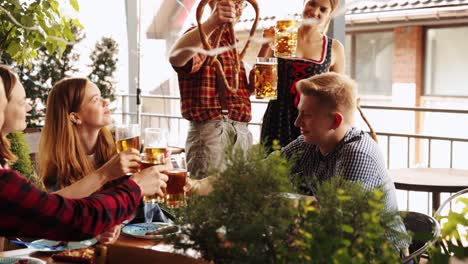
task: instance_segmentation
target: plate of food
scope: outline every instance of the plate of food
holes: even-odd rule
[[[128,235],[139,238],[148,239],[160,239],[170,235],[174,235],[180,233],[180,227],[171,223],[157,222],[153,222],[151,223],[128,224],[122,228],[122,232]]]
[[[53,254],[51,257],[54,261],[59,262],[73,263],[88,264],[93,264],[94,262],[94,257],[95,249],[92,247],[84,247],[86,248],[81,248],[77,249],[67,250]]]
[[[93,238],[93,239],[86,240],[80,241],[72,241],[68,242],[64,241],[57,241],[44,239],[36,240],[32,242],[28,245],[28,248],[33,248],[38,250],[36,251],[45,252],[49,252],[51,253],[69,250],[84,248],[91,246],[97,243],[97,240]],[[44,247],[46,246],[50,246],[48,248]]]
[[[42,260],[36,258],[28,257],[0,257],[0,263],[5,264],[46,264],[46,262]]]

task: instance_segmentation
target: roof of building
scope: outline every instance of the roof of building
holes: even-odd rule
[[[431,8],[438,7],[457,6],[464,5],[468,5],[468,0],[375,0],[371,1],[367,0],[354,0],[347,3],[347,8],[346,14],[354,14],[374,12],[391,11],[400,11],[412,9]]]
[[[451,18],[464,18],[468,17],[468,0],[347,0],[346,6],[336,11],[337,15],[341,15],[345,14],[345,19],[347,24],[352,25],[362,23],[376,23],[400,21],[416,21],[440,19]],[[259,28],[268,27],[271,23],[277,19],[277,12],[272,12],[267,8],[263,9],[263,5],[268,4],[265,2],[273,0],[256,0],[261,8],[261,16],[259,20]],[[237,29],[247,29],[252,23],[254,14],[250,11],[236,26]],[[303,7],[297,7],[297,2],[293,10],[299,10]],[[301,14],[294,14],[299,16]]]

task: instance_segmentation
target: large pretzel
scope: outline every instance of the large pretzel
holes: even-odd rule
[[[249,38],[246,43],[240,54],[237,53],[237,49],[234,47],[235,56],[234,73],[234,83],[232,88],[227,80],[226,76],[224,72],[223,67],[218,59],[216,54],[207,61],[215,66],[216,71],[219,76],[221,76],[226,88],[231,92],[235,92],[238,88],[239,84],[240,62],[243,58],[250,43],[250,39],[254,34],[256,30],[258,22],[259,16],[259,9],[256,0],[245,0],[253,7],[255,11],[255,18],[254,22],[250,31]],[[210,50],[219,46],[220,40],[223,33],[226,28],[227,27],[232,43],[236,43],[236,41],[234,29],[234,25],[231,23],[226,23],[216,29],[214,33],[216,37],[214,47],[211,46],[208,41],[208,37],[205,32],[200,21],[205,7],[209,2],[219,0],[201,0],[197,8],[196,13],[197,26],[198,26],[201,41],[205,50]],[[241,4],[244,0],[230,0]]]

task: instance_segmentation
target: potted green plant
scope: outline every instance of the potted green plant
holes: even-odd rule
[[[278,154],[272,154],[266,159],[267,154],[262,146],[254,146],[245,157],[240,149],[229,148],[226,156],[227,168],[222,172],[216,172],[219,176],[214,182],[214,191],[207,197],[194,197],[189,200],[187,207],[177,212],[181,223],[187,224],[182,230],[183,235],[187,236],[190,240],[178,240],[172,241],[177,249],[194,249],[200,252],[204,259],[218,263],[275,263],[288,237],[288,230],[294,220],[294,209],[291,205],[289,200],[275,197],[278,193],[291,192],[291,186],[288,179],[289,163]]]
[[[409,235],[399,232],[395,227],[400,223],[397,216],[398,212],[384,212],[384,192],[378,189],[371,191],[365,190],[360,184],[346,181],[340,177],[336,177],[317,185],[316,196],[318,204],[305,203],[300,209],[301,215],[298,225],[298,233],[295,240],[295,245],[292,249],[296,254],[290,254],[287,263],[348,263],[352,264],[367,263],[400,263],[400,258],[394,245],[387,234],[392,233],[393,240],[409,240]]]
[[[316,193],[320,206],[306,201],[286,199],[280,194],[294,190],[288,178],[291,164],[275,152],[267,156],[262,146],[257,145],[252,148],[246,157],[241,151],[230,148],[227,152],[227,168],[222,172],[217,172],[219,176],[215,182],[213,192],[205,197],[193,197],[189,199],[188,206],[175,213],[179,216],[179,224],[183,225],[182,232],[186,239],[170,239],[176,248],[185,250],[192,249],[198,251],[205,260],[218,263],[397,263],[401,260],[390,242],[383,235],[394,222],[395,213],[383,213],[383,191],[366,191],[357,183],[343,182],[340,178],[320,184]]]

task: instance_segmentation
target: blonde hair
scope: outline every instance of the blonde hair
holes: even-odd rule
[[[79,180],[102,165],[116,153],[115,145],[110,131],[105,127],[100,130],[95,150],[95,165],[89,160],[80,139],[77,128],[70,120],[70,113],[79,111],[85,96],[85,92],[88,80],[84,78],[71,78],[69,79],[64,79],[55,84],[48,96],[45,123],[40,139],[39,174],[42,182],[48,187],[55,182],[59,188],[65,187]]]
[[[332,16],[334,12],[339,6],[340,0],[329,0],[330,6],[331,7],[330,16],[328,20],[329,21],[326,21],[322,28],[322,34],[326,34],[328,30],[331,20],[331,16]],[[303,3],[305,4],[311,0],[304,0]]]
[[[307,96],[314,96],[318,98],[321,105],[332,111],[338,111],[346,117],[346,120],[349,124],[352,120],[354,112],[357,106],[356,100],[357,90],[357,85],[355,81],[345,75],[333,72],[328,72],[308,78],[302,80],[297,83],[297,90],[301,93]]]
[[[8,101],[11,99],[11,94],[16,84],[19,80],[17,79],[16,75],[11,68],[6,65],[0,64],[0,76],[4,91]],[[0,136],[0,164],[3,168],[4,166],[13,164],[17,159],[10,149],[10,142],[6,136],[2,134]]]

